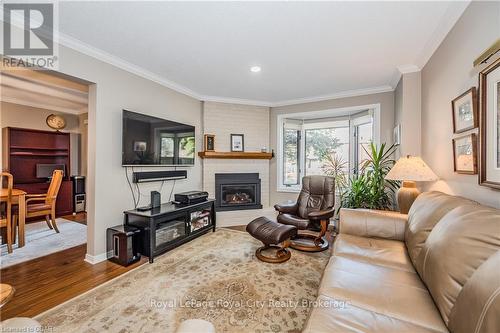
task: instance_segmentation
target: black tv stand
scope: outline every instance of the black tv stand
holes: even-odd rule
[[[141,240],[140,253],[149,257],[149,262],[152,263],[155,256],[159,255],[200,236],[210,231],[215,231],[216,225],[215,200],[209,199],[205,201],[191,204],[176,204],[172,202],[163,204],[159,207],[143,211],[136,209],[124,212],[124,224],[138,227],[141,231]]]
[[[150,205],[146,205],[148,206],[144,206],[136,208],[137,211],[143,212],[148,211],[152,209],[152,206]]]

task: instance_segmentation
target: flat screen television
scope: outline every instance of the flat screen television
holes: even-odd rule
[[[156,166],[179,165],[194,165],[195,155],[195,127],[193,126],[172,121],[125,110],[123,112],[122,166]]]

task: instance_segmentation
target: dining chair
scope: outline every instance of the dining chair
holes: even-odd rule
[[[58,234],[59,232],[56,222],[56,203],[58,194],[63,178],[63,170],[54,170],[50,184],[47,193],[43,194],[26,194],[26,218],[38,217],[44,216],[47,224],[50,229],[54,229]],[[17,226],[18,215],[16,212],[13,218],[14,226]]]
[[[7,245],[8,253],[12,253],[13,250],[12,245],[13,241],[12,226],[12,198],[13,180],[13,176],[9,173],[5,172],[1,172],[0,175],[1,188],[4,195],[1,195],[5,198],[2,202],[2,207],[0,211],[0,227],[6,227],[6,233]]]

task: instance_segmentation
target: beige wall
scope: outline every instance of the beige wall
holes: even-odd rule
[[[52,129],[46,125],[46,118],[51,114],[55,114],[63,116],[66,121],[66,127],[63,131],[71,134],[70,140],[71,148],[71,166],[70,164],[71,175],[86,175],[86,167],[84,171],[82,167],[87,165],[87,153],[81,149],[85,143],[82,133],[82,126],[79,115],[58,112],[51,110],[4,102],[0,102],[0,109],[1,116],[0,128],[11,127],[27,128],[31,129],[52,131]]]
[[[442,180],[430,185],[427,188],[446,192],[467,197],[492,206],[500,207],[500,191],[495,191],[478,185],[478,176],[457,174],[453,172],[453,157],[452,146],[453,130],[452,125],[451,100],[473,86],[478,86],[478,72],[481,68],[473,68],[473,61],[499,38],[500,32],[500,2],[472,2],[456,24],[422,70],[422,150],[423,158]]]
[[[46,118],[51,114],[56,114],[61,115],[65,118],[67,125],[63,132],[80,133],[79,122],[78,115],[57,112],[50,110],[15,104],[4,102],[0,102],[0,108],[2,115],[1,127],[16,127],[51,131],[52,129],[46,125]]]
[[[318,102],[300,104],[281,107],[271,108],[270,123],[270,147],[276,151],[277,143],[277,116],[280,114],[286,114],[303,112],[324,110],[374,104],[380,104],[381,109],[380,130],[380,139],[382,143],[385,142],[392,145],[392,137],[394,121],[394,92],[386,92],[377,94],[335,99]],[[271,205],[277,203],[296,199],[297,193],[277,192],[277,159],[273,158],[270,164],[270,199]]]
[[[123,211],[133,208],[133,200],[125,176],[125,170],[121,167],[122,109],[127,109],[196,126],[197,152],[202,148],[201,123],[201,102],[185,95],[176,92],[152,81],[143,78],[68,48],[61,46],[59,50],[59,71],[63,73],[95,83],[89,91],[88,138],[88,196],[91,200],[88,205],[88,227],[87,260],[92,261],[104,259],[106,249],[106,229],[111,226],[121,224],[123,220]],[[175,192],[202,188],[200,159],[196,158],[194,167],[179,168],[188,170],[188,178],[176,182]],[[152,190],[159,190],[161,186],[157,183],[140,185],[143,196],[140,205],[149,204],[147,193]],[[162,190],[162,201],[167,201],[173,182],[167,182]],[[158,170],[158,168],[135,168],[139,170]]]
[[[215,149],[218,151],[230,151],[230,134],[244,134],[244,145],[245,151],[259,151],[263,147],[269,147],[269,117],[270,111],[268,107],[255,106],[236,104],[209,102],[205,102],[203,109],[203,120],[204,134],[215,134]],[[247,160],[233,159],[229,160],[221,159],[205,159],[203,162],[203,189],[209,192],[213,198],[215,195],[215,173],[254,172],[259,173],[261,181],[261,200],[264,207],[269,206],[269,160]]]
[[[421,156],[421,71],[408,73],[403,74],[395,90],[394,97],[394,108],[395,112],[394,121],[394,126],[401,125],[401,143],[396,153],[396,158],[408,155]]]

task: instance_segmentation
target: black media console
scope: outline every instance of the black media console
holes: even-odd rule
[[[149,257],[149,262],[152,263],[154,257],[163,253],[210,231],[215,231],[216,225],[215,202],[212,198],[198,203],[183,204],[166,203],[157,208],[147,211],[130,210],[124,212],[124,224],[137,227],[141,230],[141,246],[140,253]]]

